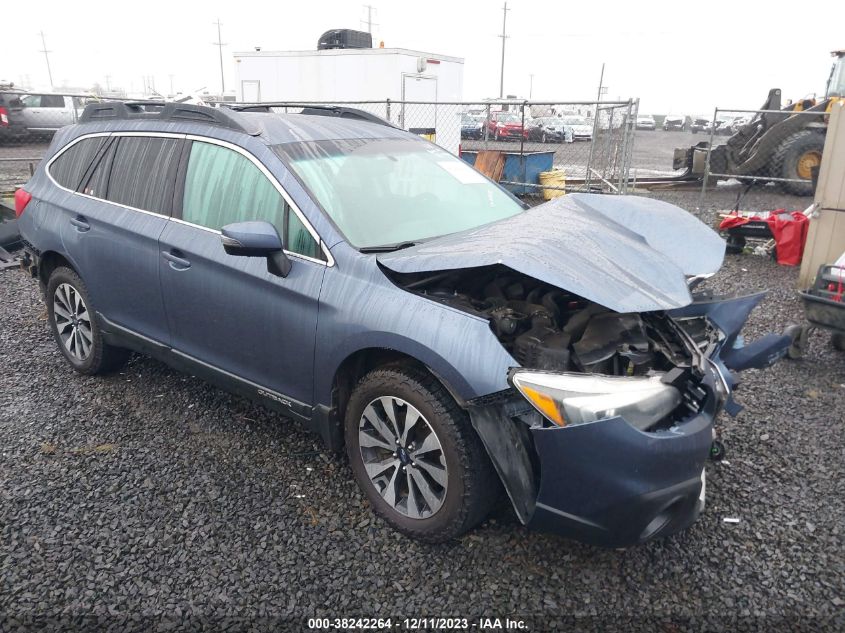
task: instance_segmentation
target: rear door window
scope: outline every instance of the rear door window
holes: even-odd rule
[[[284,198],[263,172],[247,157],[228,148],[214,144],[194,141],[191,146],[185,182],[182,210],[182,221],[217,230],[228,224],[247,221],[264,220],[274,224],[283,240],[287,251],[320,259],[320,250],[317,242],[289,206]]]
[[[112,202],[142,210],[169,215],[171,210],[177,170],[182,140],[173,138],[141,137],[126,136],[119,138],[112,164],[105,198]]]
[[[77,191],[85,173],[100,149],[106,143],[108,136],[86,138],[77,142],[64,151],[49,167],[49,173],[58,184],[72,191]]]
[[[60,95],[41,95],[40,106],[48,108],[63,108],[65,105],[65,100],[64,96]]]

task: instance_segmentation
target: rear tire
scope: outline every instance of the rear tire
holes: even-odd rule
[[[841,333],[831,333],[831,343],[834,348],[839,351],[845,351],[845,334]]]
[[[404,534],[427,542],[440,542],[460,536],[483,520],[499,497],[500,484],[490,461],[466,414],[437,380],[423,370],[397,365],[373,370],[362,378],[351,395],[345,414],[345,444],[354,478],[377,514],[393,527]]]
[[[770,176],[779,178],[798,179],[803,179],[805,182],[780,182],[781,188],[784,192],[799,196],[811,196],[814,192],[814,186],[807,165],[820,161],[825,139],[824,134],[811,130],[803,130],[786,138],[778,147],[773,154],[771,162]]]
[[[104,341],[96,317],[96,313],[85,285],[75,271],[66,267],[58,267],[52,273],[48,281],[45,295],[51,331],[61,352],[74,369],[80,373],[88,375],[100,374],[115,370],[125,363],[130,354],[128,350],[111,346]]]

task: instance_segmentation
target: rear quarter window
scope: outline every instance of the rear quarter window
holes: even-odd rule
[[[85,173],[100,149],[106,143],[106,136],[87,138],[76,142],[58,156],[50,165],[48,170],[53,179],[61,186],[72,191],[77,191]]]

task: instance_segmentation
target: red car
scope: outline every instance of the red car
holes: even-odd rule
[[[528,134],[522,123],[522,119],[520,115],[514,112],[506,111],[500,111],[498,112],[493,112],[485,124],[486,128],[487,138],[493,138],[494,140],[528,138]]]

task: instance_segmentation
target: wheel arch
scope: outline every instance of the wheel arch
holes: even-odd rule
[[[38,280],[45,290],[53,271],[63,266],[69,268],[79,275],[78,269],[69,258],[57,251],[49,250],[40,254],[37,275]]]
[[[326,409],[332,425],[342,426],[350,396],[359,380],[372,370],[387,366],[413,367],[434,377],[462,409],[466,406],[466,400],[452,382],[433,369],[430,365],[411,353],[394,348],[371,346],[360,348],[346,355],[333,372],[330,384],[330,393],[318,398],[318,401],[331,401],[327,406],[318,404],[316,408]],[[332,448],[338,451],[342,445],[342,432],[339,445],[334,441]]]

